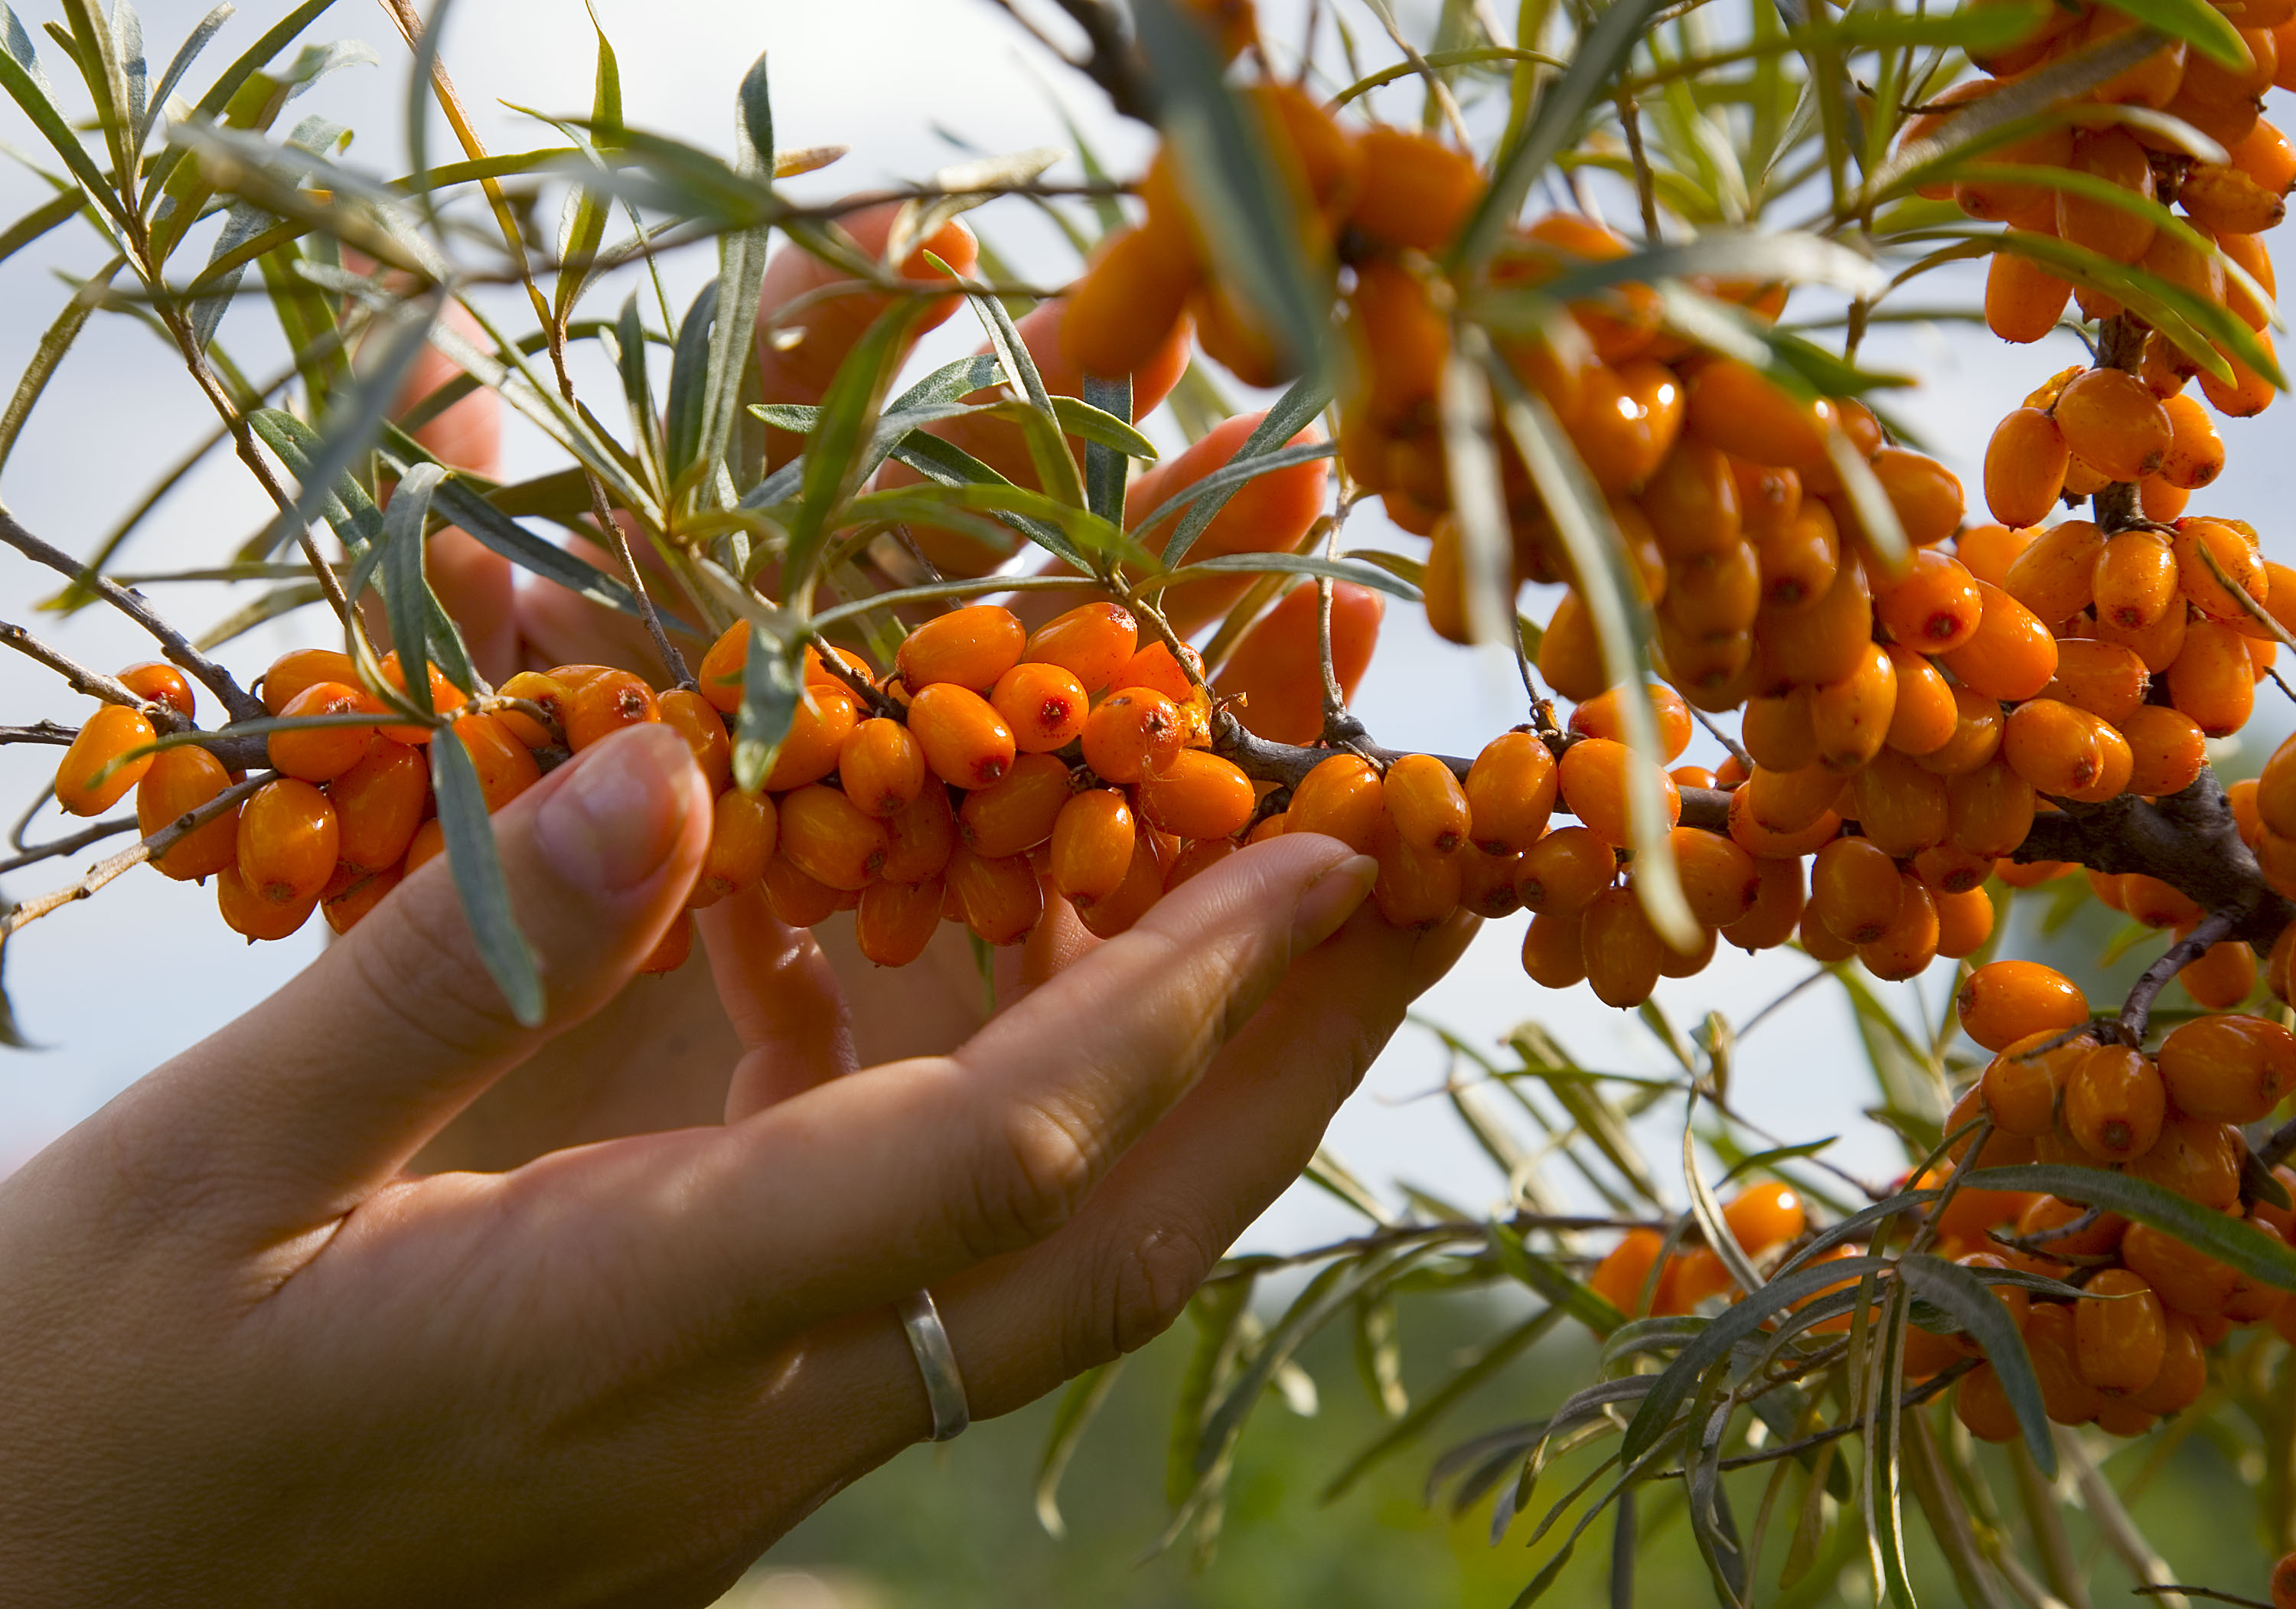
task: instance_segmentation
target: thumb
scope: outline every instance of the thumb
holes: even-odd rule
[[[321,1220],[339,1214],[398,1173],[422,1144],[489,1084],[550,1037],[587,1018],[623,986],[681,910],[707,849],[712,809],[706,783],[674,728],[653,724],[627,730],[586,751],[507,806],[495,819],[496,841],[519,924],[536,954],[548,1006],[541,1029],[521,1027],[480,959],[444,856],[411,876],[346,937],[269,999],[138,1086],[151,1123],[214,1176],[248,1184],[245,1210],[266,1223]]]

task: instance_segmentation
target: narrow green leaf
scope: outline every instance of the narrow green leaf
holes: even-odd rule
[[[791,523],[783,571],[784,596],[793,601],[806,597],[834,514],[851,500],[862,483],[861,456],[873,437],[888,389],[927,304],[919,299],[904,299],[881,313],[840,364],[824,398],[822,413],[808,442],[799,507]]]
[[[451,870],[481,959],[522,1026],[539,1027],[545,1018],[547,1001],[535,956],[517,923],[480,786],[468,750],[449,732],[428,745],[439,819]]]
[[[1846,1258],[1774,1276],[1759,1291],[1725,1310],[1658,1376],[1627,1430],[1620,1452],[1631,1462],[1656,1447],[1707,1367],[1725,1358],[1734,1344],[1753,1335],[1772,1316],[1831,1285],[1856,1280],[1868,1272],[1884,1272],[1891,1264],[1888,1258],[1866,1256]]]
[[[209,653],[259,626],[292,612],[324,601],[325,591],[316,580],[307,580],[271,588],[214,624],[194,640],[193,646],[201,653]]]
[[[1065,1537],[1065,1524],[1058,1505],[1058,1488],[1063,1474],[1083,1436],[1115,1384],[1124,1360],[1121,1357],[1087,1371],[1070,1382],[1059,1400],[1038,1465],[1034,1492],[1036,1514],[1044,1531],[1056,1540]]]
[[[701,447],[709,349],[722,281],[713,278],[694,298],[678,328],[667,399],[668,465],[673,476],[683,476],[693,463]]]
[[[1318,293],[1295,226],[1295,201],[1268,148],[1257,117],[1226,84],[1222,66],[1200,24],[1171,0],[1135,0],[1136,31],[1156,82],[1160,103],[1157,113],[1181,188],[1212,252],[1218,276],[1272,339],[1282,363],[1295,374],[1320,367],[1329,291]]]
[[[1685,1109],[1682,1145],[1683,1171],[1693,1215],[1709,1244],[1741,1290],[1750,1293],[1759,1291],[1764,1283],[1725,1220],[1720,1203],[1703,1178],[1696,1156],[1693,1120],[1697,1107],[1697,1096],[1694,1089]]]
[[[1507,639],[1515,587],[1513,541],[1494,426],[1492,398],[1483,369],[1493,355],[1487,335],[1473,324],[1454,320],[1450,345],[1440,371],[1438,399],[1444,455],[1460,549],[1465,628],[1471,644],[1491,644]]]
[[[86,200],[77,190],[67,190],[14,222],[0,234],[0,262],[80,213]]]
[[[2169,37],[2185,41],[2220,65],[2236,71],[2246,70],[2251,60],[2234,26],[2225,15],[2201,0],[2116,0],[2115,9]]]
[[[91,200],[124,226],[129,218],[111,181],[97,166],[65,118],[55,106],[45,85],[12,50],[0,53],[0,87],[13,100],[83,185]],[[8,14],[13,31],[20,37],[21,28],[11,8]]]
[[[706,470],[724,461],[736,423],[743,374],[756,361],[756,324],[767,256],[769,225],[731,233],[721,239],[720,296],[710,337],[696,456]],[[742,136],[737,150],[736,170],[769,189],[773,175],[772,128],[767,59],[762,53],[745,74],[738,96],[736,127]],[[705,489],[714,479],[705,472]]]
[[[1229,1371],[1239,1326],[1247,1322],[1255,1281],[1250,1277],[1217,1279],[1204,1285],[1190,1301],[1188,1311],[1198,1334],[1177,1392],[1167,1450],[1165,1487],[1168,1502],[1177,1507],[1188,1498],[1199,1483],[1196,1454],[1211,1392],[1218,1388]]]
[[[2021,1336],[2004,1303],[1993,1293],[1988,1283],[1972,1269],[1929,1254],[1913,1254],[1900,1260],[1900,1273],[1913,1294],[1949,1314],[1980,1349],[1995,1370],[2018,1419],[2026,1446],[2036,1465],[2051,1480],[2056,1477],[2055,1449],[2041,1392]]]
[[[411,465],[383,511],[381,546],[385,584],[385,604],[392,637],[410,688],[419,685],[418,667],[430,662],[429,620],[424,605],[429,591],[424,571],[424,537],[432,494],[444,477],[444,471],[433,463]]]
[[[790,651],[753,626],[744,672],[742,701],[738,713],[733,747],[734,781],[745,792],[755,794],[760,790],[791,729],[803,689]]]
[[[186,37],[148,95],[135,135],[139,146],[148,140],[152,127],[184,76],[235,9],[229,0],[224,0],[209,12]]]
[[[1327,455],[1337,450],[1328,444],[1290,445],[1293,438],[1330,403],[1332,392],[1329,379],[1311,374],[1297,382],[1277,400],[1223,468],[1199,480],[1150,512],[1135,528],[1144,534],[1153,529],[1174,511],[1185,506],[1188,511],[1163,547],[1164,564],[1177,564],[1243,481],[1267,470],[1250,470],[1252,464],[1295,452],[1305,455],[1310,445],[1323,447]],[[1284,463],[1308,461],[1303,456]]]
[[[1082,438],[1088,445],[1103,447],[1123,457],[1154,463],[1160,456],[1152,442],[1128,423],[1130,385],[1128,379],[1105,382],[1087,375],[1084,383],[1088,390],[1098,386],[1112,403],[1120,400],[1121,413],[1086,399],[1066,397],[1053,398],[1054,415],[1064,432]]]
[[[1965,1187],[2054,1194],[2070,1202],[2097,1206],[2170,1234],[2194,1251],[2276,1288],[2296,1291],[2296,1250],[2243,1219],[2230,1218],[2144,1179],[2124,1174],[2081,1168],[2036,1164],[1978,1170],[1966,1177]]]
[[[1577,266],[1540,289],[1550,298],[1567,303],[1620,284],[1698,276],[1736,277],[1827,286],[1852,296],[1877,297],[1888,289],[1889,276],[1868,259],[1838,243],[1808,234],[1717,231],[1686,242],[1652,247],[1619,258]]]
[[[1421,1398],[1406,1415],[1341,1468],[1320,1491],[1319,1502],[1336,1501],[1374,1468],[1423,1435],[1439,1417],[1546,1336],[1566,1315],[1566,1308],[1552,1304],[1482,1344],[1440,1385]]]
[[[594,272],[594,259],[603,240],[610,197],[588,186],[578,185],[570,188],[559,242],[560,268],[553,287],[552,314],[562,324],[570,316]],[[591,128],[592,144],[603,147],[611,142],[623,119],[621,90],[618,58],[594,11],[591,16],[596,45]]]
[[[1130,456],[1154,456],[1154,448],[1144,438],[1137,438],[1146,455],[1131,454],[1120,442],[1086,436],[1085,471],[1087,507],[1101,517],[1120,525],[1123,521],[1125,496]],[[1132,386],[1129,375],[1111,380],[1087,374],[1083,379],[1084,406],[1132,436],[1139,437],[1128,423],[1132,414]],[[1069,415],[1063,412],[1063,424],[1069,423]],[[1072,423],[1069,428],[1083,435]]]
[[[1577,137],[1583,117],[1603,100],[1663,0],[1614,0],[1578,37],[1568,70],[1546,87],[1519,139],[1498,156],[1493,178],[1449,255],[1453,266],[1479,269],[1496,252],[1521,210],[1534,183]]]
[[[1575,572],[1600,644],[1607,679],[1621,692],[1627,738],[1639,762],[1629,768],[1629,817],[1635,860],[1634,886],[1639,902],[1661,939],[1685,953],[1696,947],[1701,932],[1684,896],[1669,840],[1670,824],[1659,785],[1663,761],[1644,672],[1649,654],[1649,625],[1636,579],[1628,571],[1625,545],[1606,505],[1543,398],[1522,387],[1505,364],[1494,359],[1488,367],[1509,434],[1546,502]],[[1618,0],[1599,28],[1641,0]]]
[[[1585,1284],[1571,1277],[1560,1265],[1529,1250],[1521,1235],[1509,1226],[1495,1223],[1490,1229],[1491,1248],[1502,1269],[1558,1309],[1587,1324],[1598,1336],[1608,1336],[1626,1322],[1626,1316],[1606,1298]]]
[[[1294,574],[1326,578],[1367,587],[1410,603],[1421,601],[1420,589],[1379,566],[1339,559],[1325,559],[1316,555],[1275,552],[1223,554],[1151,578],[1138,585],[1143,593],[1158,592],[1209,576],[1239,574]]]

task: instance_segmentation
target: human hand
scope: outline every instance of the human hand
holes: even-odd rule
[[[1450,964],[1472,924],[1406,934],[1362,912],[1372,864],[1317,836],[1292,834],[1228,858],[1163,901],[1135,931],[1085,952],[955,1052],[851,1072],[830,981],[753,896],[708,911],[713,956],[744,1047],[731,1071],[728,1121],[561,1151],[505,1175],[406,1175],[412,1153],[480,1089],[611,998],[680,910],[707,840],[707,791],[674,733],[641,727],[586,751],[495,817],[504,866],[549,991],[546,1025],[520,1029],[479,964],[444,864],[431,864],[266,1003],[148,1077],[0,1186],[0,1604],[705,1603],[818,1501],[928,1431],[924,1391],[887,1302],[932,1286],[978,1417],[1006,1411],[1163,1327],[1230,1240],[1298,1173],[1328,1119],[1418,991]]]
[[[721,1108],[734,1043],[704,969],[695,965],[671,977],[644,980],[598,1016],[578,1040],[563,1041],[495,1087],[422,1156],[421,1167],[506,1168],[570,1143],[711,1120]],[[509,562],[451,529],[432,538],[429,572],[484,671],[498,678],[528,665],[601,661],[662,677],[638,622],[547,583],[514,584]],[[890,974],[859,956],[841,920],[824,925],[820,949],[850,996],[860,1054],[865,1061],[950,1048],[983,1019],[982,987],[961,933],[942,933],[916,965]],[[884,294],[858,291],[823,298],[842,272],[789,246],[769,263],[761,296],[760,382],[767,401],[818,403],[850,348],[890,301]],[[1250,547],[1292,547],[1322,511],[1326,471],[1320,464],[1296,466],[1245,484],[1198,540],[1198,557]],[[1136,478],[1128,500],[1136,518],[1229,460],[1262,417],[1250,413],[1224,423],[1205,439]],[[459,402],[416,432],[444,460],[494,474],[499,443],[499,398],[482,390]],[[933,430],[1024,485],[1036,480],[1021,429],[1010,422],[975,416],[946,421]],[[1021,334],[1055,393],[1079,393],[1083,377],[1061,348],[1062,302],[1047,302],[1021,319]],[[1007,1000],[1036,983],[1084,936],[1063,911],[1027,957],[999,957],[997,994]],[[1241,595],[1250,579],[1240,576],[1175,588],[1161,602],[1178,629],[1193,630]],[[1176,382],[1188,358],[1185,330],[1148,357],[1132,377],[1135,418],[1152,410]],[[978,574],[1004,557],[965,533],[915,526],[913,538],[949,573]],[[842,224],[863,250],[882,251],[899,208],[882,204],[847,216]],[[928,244],[960,272],[971,271],[976,247],[962,223],[949,223]],[[455,373],[444,357],[428,357],[411,375],[401,404],[411,406]],[[773,431],[767,450],[776,463],[801,450],[801,439]],[[649,586],[676,602],[668,576],[648,562]],[[619,561],[578,538],[573,546],[611,570]],[[906,271],[922,280],[937,274],[919,250]],[[952,297],[928,308],[927,326],[959,306]],[[889,484],[917,477],[894,463],[882,472]]]

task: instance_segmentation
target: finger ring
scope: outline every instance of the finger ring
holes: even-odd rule
[[[902,1301],[898,1309],[903,1329],[924,1384],[932,1419],[931,1441],[949,1441],[968,1428],[971,1410],[948,1335],[930,1293],[922,1289]]]

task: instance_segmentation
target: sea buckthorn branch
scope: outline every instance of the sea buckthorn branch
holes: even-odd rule
[[[78,729],[45,718],[30,726],[0,726],[0,745],[13,743],[29,743],[68,746],[78,736]]]
[[[96,823],[77,833],[28,849],[22,853],[0,862],[0,874],[14,871],[44,860],[71,854],[105,838],[135,829],[140,823],[133,816],[112,818]]]
[[[2071,805],[2036,817],[2030,834],[2009,858],[2021,863],[2054,860],[2076,863],[2110,876],[2136,872],[2158,878],[2197,902],[2204,912],[2223,912],[2230,917],[2229,936],[2267,948],[2291,920],[2296,920],[2296,905],[2269,890],[2253,853],[2243,841],[2226,795],[2211,769],[2204,767],[2187,789],[2151,804],[2139,796],[2125,795],[2096,806]]]
[[[74,692],[109,702],[143,710],[157,729],[172,730],[189,723],[176,712],[164,705],[145,701],[115,677],[92,670],[32,636],[20,625],[0,621],[0,642],[58,672]]]
[[[2149,327],[2133,315],[2123,313],[2104,320],[2096,350],[2095,366],[2136,374],[2140,370]],[[2152,528],[2154,524],[2142,513],[2138,482],[2114,480],[2092,494],[2091,504],[2095,523],[2107,536],[2131,529]]]
[[[227,788],[214,798],[132,846],[94,865],[76,882],[10,908],[0,919],[0,940],[4,940],[27,924],[65,906],[92,897],[97,891],[135,866],[161,856],[196,829],[240,805],[249,795],[279,777],[276,772],[265,771]]]
[[[240,686],[226,669],[197,650],[185,636],[155,611],[138,591],[120,586],[29,531],[4,506],[0,506],[0,541],[80,584],[127,616],[158,642],[164,655],[209,689],[234,718],[259,718],[266,713],[260,700]]]
[[[2148,1027],[2150,1012],[2159,995],[2185,965],[2199,959],[2210,947],[2232,936],[2239,917],[2233,910],[2216,910],[2202,917],[2190,932],[2177,940],[2142,973],[2126,998],[2118,1021],[2125,1043],[2140,1047]]]

